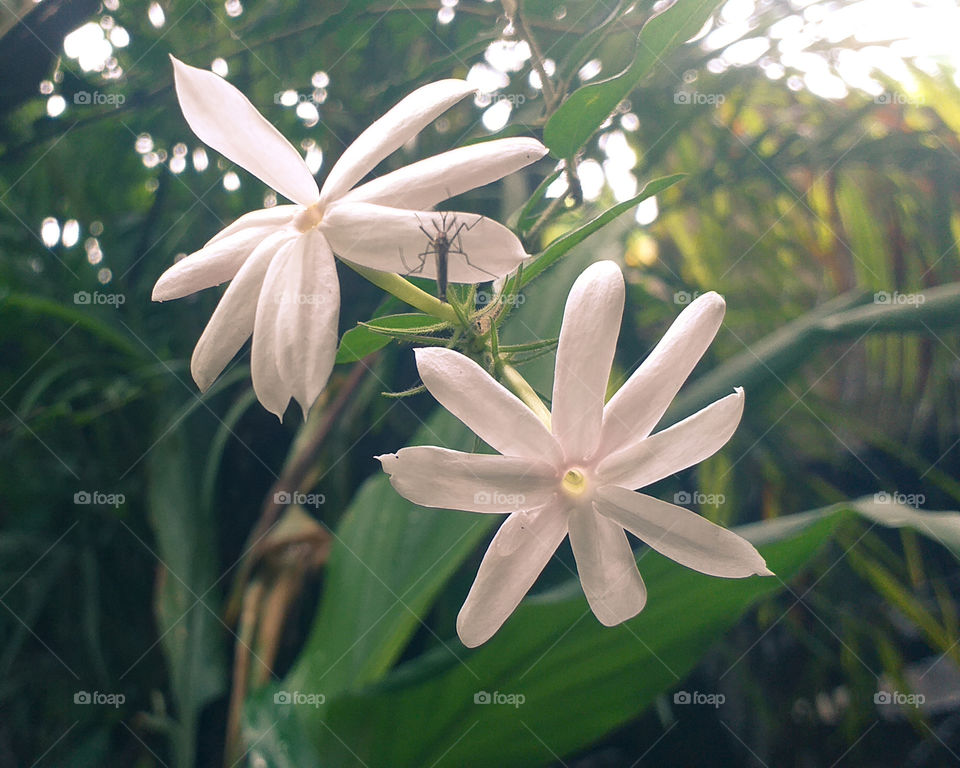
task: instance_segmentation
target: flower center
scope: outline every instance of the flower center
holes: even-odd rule
[[[580,497],[587,491],[587,478],[585,472],[579,468],[570,468],[564,475],[561,482],[561,486],[566,494],[573,497]]]
[[[299,232],[303,233],[317,226],[322,221],[324,210],[320,203],[316,203],[300,212],[293,219],[293,225]]]

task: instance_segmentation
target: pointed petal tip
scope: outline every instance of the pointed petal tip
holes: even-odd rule
[[[776,576],[776,574],[772,571],[764,564],[762,568],[760,568],[756,571],[756,575],[767,577],[765,576]]]
[[[470,626],[473,622],[462,619],[462,611],[457,620],[457,633],[463,645],[468,648],[476,648],[483,644],[492,637],[493,633],[489,633],[486,631],[478,631],[481,629],[476,626]]]

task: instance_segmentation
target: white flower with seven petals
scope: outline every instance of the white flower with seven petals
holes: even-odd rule
[[[606,261],[593,264],[576,281],[567,299],[557,352],[550,429],[523,403],[468,357],[447,348],[416,349],[416,360],[423,383],[436,399],[501,455],[470,454],[431,446],[410,447],[379,458],[396,491],[418,505],[508,515],[490,544],[456,623],[462,643],[472,648],[485,642],[500,628],[526,594],[565,537],[569,535],[582,587],[594,615],[610,627],[637,615],[648,597],[625,531],[629,531],[657,551],[683,565],[709,575],[732,578],[771,574],[760,554],[747,540],[683,508],[634,491],[708,458],[729,440],[741,419],[744,399],[741,388],[667,429],[650,434],[716,334],[726,309],[723,299],[713,291],[699,297],[683,311],[654,350],[617,393],[604,405],[624,304],[624,280],[616,263]]]
[[[443,200],[498,179],[542,157],[547,149],[531,137],[502,139],[456,149],[422,160],[354,188],[380,161],[410,140],[443,112],[476,90],[463,80],[441,80],[416,89],[363,132],[341,155],[320,189],[299,153],[236,88],[214,73],[173,60],[177,96],[188,124],[200,139],[295,203],[254,211],[227,226],[198,251],[177,262],[160,277],[152,293],[155,301],[175,299],[231,280],[196,346],[190,370],[201,391],[207,389],[252,334],[251,375],[256,394],[266,408],[281,418],[293,396],[306,413],[327,382],[336,354],[340,294],[334,257],[384,272],[407,273],[427,244],[420,226],[440,225],[440,214],[429,210]],[[457,221],[473,223],[461,232],[462,247],[471,259],[450,258],[449,281],[472,284],[509,274],[526,256],[518,239],[505,227],[486,218],[460,213]],[[435,266],[428,257],[417,275],[435,278]]]

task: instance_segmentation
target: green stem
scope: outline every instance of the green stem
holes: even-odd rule
[[[375,270],[352,263],[344,260],[345,264],[370,282],[413,307],[438,319],[459,326],[460,319],[457,313],[451,305],[438,299],[417,287],[397,274]]]
[[[515,368],[505,363],[501,369],[505,385],[526,404],[548,428],[551,428],[551,413],[532,387]]]

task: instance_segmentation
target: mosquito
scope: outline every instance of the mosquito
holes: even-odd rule
[[[422,272],[430,255],[436,258],[436,271],[437,293],[439,299],[445,302],[448,283],[448,265],[450,256],[462,256],[468,265],[491,276],[494,280],[497,276],[472,263],[463,248],[461,237],[461,233],[473,229],[484,217],[480,216],[471,224],[458,221],[455,213],[441,212],[439,226],[434,218],[429,222],[435,231],[431,232],[417,216],[419,227],[428,240],[426,249],[417,255],[418,263],[411,269],[404,258],[402,248],[400,252],[401,259],[409,274],[416,274]]]

